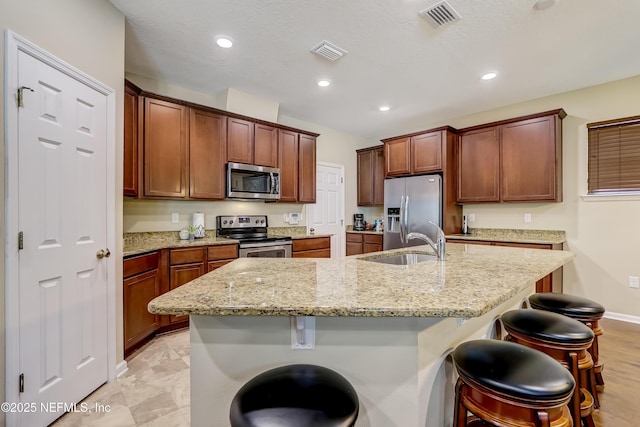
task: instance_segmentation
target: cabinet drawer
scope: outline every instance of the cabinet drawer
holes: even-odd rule
[[[171,248],[170,255],[170,264],[173,265],[189,263],[202,262],[205,260],[205,247],[199,248],[172,249]]]
[[[223,244],[225,245],[213,246],[208,247],[208,254],[207,259],[210,261],[226,259],[233,259],[238,257],[238,246],[234,244],[233,245],[227,244]]]
[[[207,267],[207,272],[210,272],[216,269],[221,267],[226,264],[232,261],[233,260],[224,260],[220,261],[209,261]]]
[[[382,245],[382,235],[370,234],[364,234],[364,243],[367,244],[371,244]]]
[[[125,259],[123,263],[123,278],[127,278],[153,269],[157,269],[158,265],[158,252],[150,253],[129,258]]]
[[[376,252],[384,250],[381,244],[376,244],[367,243],[363,244],[363,253],[364,253]]]
[[[317,237],[319,238],[314,238],[294,239],[292,243],[293,248],[292,248],[294,252],[298,251],[302,251],[320,249],[330,249],[330,237]]]
[[[363,234],[357,233],[346,233],[346,241],[349,242],[359,243],[363,242]]]
[[[311,250],[299,252],[294,252],[292,256],[294,258],[331,258],[331,249],[315,249]]]

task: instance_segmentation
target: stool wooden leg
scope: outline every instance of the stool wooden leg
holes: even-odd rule
[[[547,411],[538,411],[537,414],[540,424],[541,427],[550,427],[550,422],[549,415]]]
[[[456,386],[455,407],[454,414],[453,427],[465,427],[467,423],[467,410],[462,403],[462,389],[465,385],[461,379],[458,379]]]
[[[579,427],[581,418],[580,403],[580,390],[579,381],[580,377],[578,367],[578,358],[577,353],[571,351],[569,355],[570,363],[569,368],[574,378],[576,385],[573,392],[573,396],[570,403],[571,414],[574,421],[574,425]]]

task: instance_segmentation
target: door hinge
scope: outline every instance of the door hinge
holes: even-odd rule
[[[17,95],[17,101],[18,107],[24,107],[23,91],[26,89],[32,92],[34,92],[34,90],[30,88],[25,86],[20,86],[22,87],[18,88]]]
[[[19,391],[20,393],[24,393],[24,373],[21,373],[19,377]]]
[[[23,231],[20,231],[18,237],[18,249],[21,250],[24,248],[24,243],[23,239],[24,235],[23,236]]]
[[[343,182],[343,177],[340,177],[340,182],[343,183],[344,181]]]

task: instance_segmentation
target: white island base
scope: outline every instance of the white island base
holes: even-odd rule
[[[229,425],[229,409],[232,398],[242,385],[256,375],[272,368],[288,364],[304,363],[320,365],[335,370],[351,382],[359,395],[360,411],[356,426],[397,427],[448,427],[452,426],[455,376],[449,353],[460,343],[472,339],[493,337],[495,320],[505,311],[521,308],[523,300],[535,291],[533,285],[481,317],[466,319],[447,318],[377,317],[316,317],[315,350],[291,350],[290,318],[279,316],[191,316],[190,340],[191,344],[191,425],[195,427],[206,426],[219,427]]]

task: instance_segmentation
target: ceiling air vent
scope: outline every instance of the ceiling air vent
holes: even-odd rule
[[[312,52],[321,56],[331,61],[335,61],[339,59],[347,53],[347,51],[325,40],[320,43],[311,49]]]
[[[419,14],[430,22],[436,27],[440,27],[448,23],[456,21],[462,18],[460,16],[447,1],[442,1],[434,5],[419,12]]]

